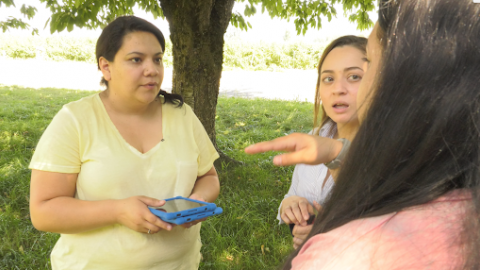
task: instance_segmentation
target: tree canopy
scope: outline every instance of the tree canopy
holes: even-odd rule
[[[252,27],[247,18],[257,13],[259,8],[262,12],[267,12],[270,16],[288,20],[293,20],[298,34],[305,34],[309,28],[322,29],[322,18],[326,18],[330,21],[338,13],[334,6],[339,3],[343,5],[344,13],[348,15],[350,21],[357,24],[357,28],[363,30],[373,26],[372,21],[367,13],[375,8],[374,0],[237,0],[236,2],[246,2],[244,13],[232,13],[230,22],[233,26],[245,30]],[[160,4],[161,0],[65,0],[61,1],[55,0],[38,0],[49,8],[53,15],[46,23],[46,27],[50,22],[50,32],[72,31],[75,26],[82,28],[95,29],[105,25],[114,18],[122,15],[133,14],[133,9],[135,5],[151,14],[156,18],[164,17]],[[24,19],[28,20],[34,17],[37,9],[32,6],[23,4],[19,9],[25,18],[17,18],[10,16],[5,20],[0,21],[0,27],[4,33],[10,28],[28,29],[32,30],[32,34],[38,33],[38,29],[31,27]],[[0,0],[0,7],[15,7],[15,0]]]

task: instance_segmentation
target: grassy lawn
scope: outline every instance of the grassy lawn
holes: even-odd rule
[[[257,99],[225,98],[221,97],[218,103],[216,124],[218,145],[226,154],[235,159],[244,162],[243,166],[223,166],[218,168],[221,184],[221,193],[216,203],[224,209],[224,213],[203,223],[202,228],[202,238],[204,245],[202,249],[203,259],[200,269],[276,269],[291,251],[291,238],[287,226],[279,226],[276,217],[277,208],[283,196],[288,189],[293,168],[276,168],[271,163],[273,153],[250,156],[243,153],[243,148],[253,143],[271,139],[292,132],[306,132],[311,129],[313,104],[307,103]],[[0,269],[50,269],[49,254],[57,239],[58,234],[39,232],[30,223],[28,207],[30,171],[28,165],[36,144],[45,128],[62,105],[88,95],[93,92],[50,89],[35,90],[17,87],[0,86],[0,236]]]

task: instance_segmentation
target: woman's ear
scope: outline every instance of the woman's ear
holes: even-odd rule
[[[104,57],[100,57],[99,60],[99,67],[103,75],[103,76],[106,81],[110,81],[111,79],[110,62],[106,59]]]

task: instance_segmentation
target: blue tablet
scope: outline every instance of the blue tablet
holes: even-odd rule
[[[223,208],[217,207],[214,211],[210,211],[202,212],[194,214],[187,216],[180,217],[173,219],[161,219],[169,223],[172,223],[177,225],[181,225],[185,223],[204,218],[212,216],[221,214],[223,212]]]
[[[150,211],[154,214],[158,216],[163,220],[169,220],[202,212],[209,211],[213,211],[218,207],[213,203],[204,202],[187,198],[181,196],[177,196],[177,197],[166,199],[166,203],[162,206],[158,207],[149,207]]]

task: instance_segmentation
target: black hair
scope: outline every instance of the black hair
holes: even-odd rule
[[[381,0],[379,14],[379,39],[383,51],[381,61],[374,85],[371,91],[371,104],[353,142],[348,156],[339,174],[335,185],[308,237],[329,231],[357,219],[379,216],[430,202],[455,189],[469,189],[472,194],[472,202],[463,221],[463,229],[458,236],[464,246],[465,254],[459,269],[480,269],[480,258],[478,252],[480,245],[479,225],[480,213],[480,198],[479,194],[480,178],[480,34],[480,6],[469,0]],[[288,260],[284,269],[290,269],[291,261],[301,247]]]
[[[117,18],[110,23],[103,29],[101,34],[97,41],[96,48],[96,56],[98,69],[100,70],[99,61],[100,57],[104,57],[108,61],[113,62],[116,54],[120,49],[123,44],[124,37],[128,34],[134,32],[147,32],[153,34],[159,42],[162,48],[162,50],[165,54],[165,40],[163,34],[156,26],[145,20],[134,16],[123,16]],[[184,102],[182,96],[178,94],[167,93],[166,91],[160,89],[158,96],[164,96],[164,101],[181,107]],[[101,84],[106,86],[108,89],[108,82],[102,76]]]
[[[315,96],[314,107],[314,128],[318,126],[318,133],[321,127],[328,121],[331,119],[326,113],[321,103],[320,93],[321,73],[321,69],[324,62],[329,53],[334,49],[338,47],[351,46],[361,51],[365,56],[366,52],[367,38],[350,35],[347,35],[338,38],[332,41],[324,50],[322,54],[317,67],[318,73]],[[321,119],[320,123],[317,123],[319,118]],[[330,130],[330,134],[331,133],[334,129]]]

